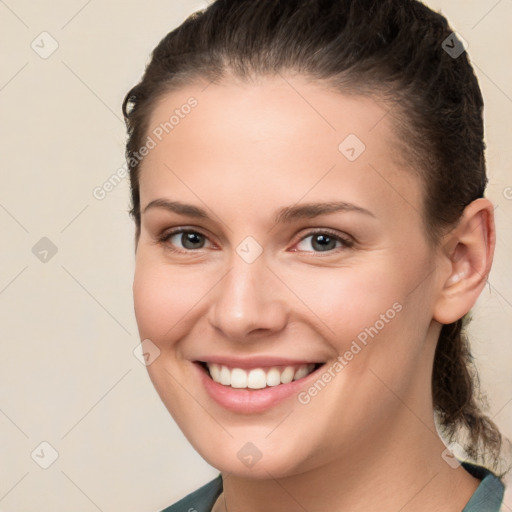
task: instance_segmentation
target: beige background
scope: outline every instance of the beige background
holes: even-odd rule
[[[122,166],[125,136],[120,105],[125,93],[140,77],[152,48],[164,35],[205,3],[199,0],[156,0],[152,2],[82,0],[0,1],[0,145],[1,153],[0,210],[0,327],[1,333],[0,384],[0,512],[61,511],[158,511],[217,475],[190,447],[157,396],[142,365],[132,353],[138,342],[131,297],[131,282],[134,266],[131,220],[128,216],[129,197],[126,179],[101,201],[92,193]],[[443,12],[468,43],[486,102],[487,155],[490,179],[488,196],[496,206],[498,245],[489,284],[474,310],[474,348],[494,419],[506,434],[512,437],[512,273],[510,266],[512,247],[512,150],[510,124],[512,113],[512,34],[512,0],[435,0],[427,3]],[[58,252],[45,254],[46,244],[31,250],[44,236],[51,240]],[[40,442],[48,442],[59,456],[47,470],[37,465],[51,462],[52,449]],[[512,499],[508,496],[504,510],[512,510]],[[47,57],[53,43],[58,49]]]

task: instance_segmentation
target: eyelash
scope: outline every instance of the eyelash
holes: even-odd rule
[[[338,247],[330,250],[322,251],[304,251],[294,250],[294,252],[303,252],[316,254],[320,255],[324,254],[329,255],[336,253],[340,250],[344,250],[352,248],[354,245],[354,241],[348,237],[344,237],[339,234],[328,229],[315,229],[317,230],[310,231],[294,244],[297,245],[309,237],[316,235],[327,235],[332,239],[342,244],[342,247]],[[168,242],[174,235],[185,233],[192,233],[208,239],[208,237],[200,232],[194,229],[179,228],[162,234],[163,235],[158,236],[158,243],[165,246],[165,248],[175,253],[181,254],[185,254],[197,252],[203,249],[184,249],[186,250],[177,249]]]

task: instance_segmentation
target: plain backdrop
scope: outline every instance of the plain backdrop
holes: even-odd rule
[[[0,0],[0,231],[1,235],[0,268],[0,512],[73,511],[157,512],[217,475],[189,445],[154,391],[144,366],[133,353],[139,341],[133,310],[131,288],[134,265],[133,226],[129,216],[129,188],[125,179],[100,201],[92,193],[124,164],[125,130],[120,106],[126,91],[139,80],[152,48],[168,32],[205,3],[198,0],[157,0],[150,2],[102,0]],[[512,438],[512,272],[510,268],[512,249],[512,145],[510,126],[512,114],[512,0],[434,0],[426,3],[447,16],[455,30],[464,37],[484,95],[489,186],[487,196],[495,203],[498,238],[493,269],[487,286],[475,308],[471,330],[474,350],[492,416],[505,434]],[[507,496],[504,510],[512,510],[512,500]]]

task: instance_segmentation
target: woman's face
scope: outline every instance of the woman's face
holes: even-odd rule
[[[224,471],[264,478],[291,475],[344,458],[357,461],[387,442],[398,442],[413,422],[431,424],[430,371],[439,325],[432,318],[439,282],[435,253],[429,249],[422,226],[421,183],[400,160],[388,110],[371,99],[334,92],[298,77],[262,79],[247,86],[234,81],[219,85],[196,84],[163,97],[152,112],[140,178],[141,231],[136,254],[134,301],[140,336],[148,355],[148,372],[162,400],[192,445],[210,464]]]

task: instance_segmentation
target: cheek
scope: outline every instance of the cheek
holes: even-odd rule
[[[191,415],[189,404],[190,397],[178,383],[187,381],[189,376],[185,374],[182,366],[177,363],[178,355],[176,351],[177,341],[186,336],[191,330],[191,323],[196,320],[198,307],[201,303],[200,298],[205,292],[198,289],[197,284],[204,281],[192,279],[190,275],[176,267],[168,266],[148,251],[138,250],[133,285],[133,295],[135,315],[141,341],[148,339],[158,347],[160,353],[147,368],[148,374],[156,390],[174,419],[181,425],[184,416]]]
[[[201,302],[208,290],[208,282],[201,276],[176,267],[172,267],[143,254],[139,254],[137,258],[133,286],[134,309],[141,339],[150,338],[154,343],[159,344],[169,339],[175,339],[184,334],[189,320],[196,314]]]
[[[288,272],[285,280],[307,307],[306,315],[332,348],[333,359],[339,356],[343,357],[342,364],[351,366],[350,374],[356,379],[367,378],[369,367],[391,382],[407,379],[407,369],[413,367],[422,351],[425,337],[431,319],[430,312],[428,282],[424,278],[429,269],[420,265],[421,259],[415,260],[412,256],[400,258],[396,253],[394,257],[386,256],[372,258],[371,264],[361,261],[349,267],[334,269],[313,269],[308,272]]]
[[[395,319],[397,306],[393,304],[403,300],[404,295],[385,262],[381,264],[375,260],[371,265],[365,264],[335,269],[313,268],[306,272],[286,272],[284,279],[302,303],[297,302],[297,307],[301,309],[307,308],[307,314],[325,336],[337,349],[341,350],[361,333],[376,323],[379,328],[382,322]],[[385,273],[383,267],[387,267]],[[380,318],[384,314],[384,320]]]

